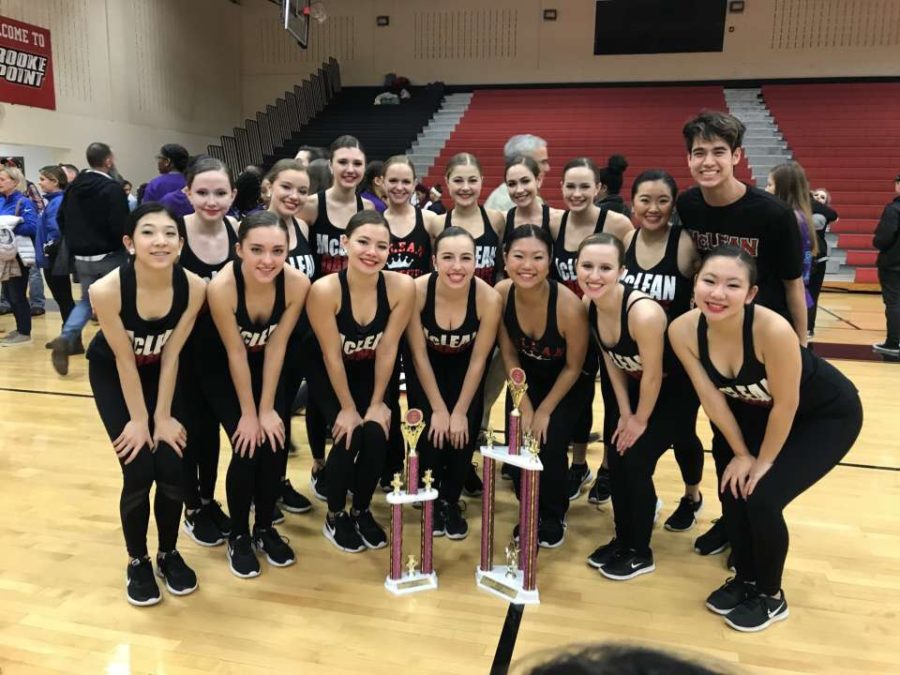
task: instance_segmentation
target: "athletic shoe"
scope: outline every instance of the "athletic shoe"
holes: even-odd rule
[[[439,499],[434,501],[433,515],[432,536],[435,537],[441,537],[445,535],[445,517],[447,506],[447,502]]]
[[[379,484],[382,492],[387,493],[393,492],[393,488],[392,484],[393,478],[393,474],[389,477],[381,477]],[[399,472],[403,476],[403,472],[402,468]]]
[[[333,515],[327,514],[323,528],[323,534],[330,541],[340,550],[352,553],[357,553],[362,551],[366,548],[350,517],[344,510]]]
[[[132,559],[129,563],[126,573],[126,598],[129,603],[136,606],[151,606],[160,602],[161,596],[159,588],[155,580],[152,565],[149,559]]]
[[[574,501],[580,497],[582,487],[590,481],[593,476],[587,464],[588,463],[577,464],[573,463],[570,467],[567,475],[568,495],[569,501]]]
[[[587,559],[587,564],[592,567],[599,570],[607,564],[617,556],[622,547],[615,537],[608,542],[608,543],[597,548]]]
[[[710,611],[720,615],[726,615],[747,600],[757,594],[755,585],[731,576],[724,584],[709,595],[705,604]]]
[[[285,521],[285,517],[283,513],[276,503],[273,507],[272,518],[272,524],[275,525],[283,523]]]
[[[215,524],[207,507],[203,506],[192,513],[185,512],[184,516],[183,529],[198,545],[210,547],[220,545],[226,540],[226,537]]]
[[[0,346],[5,347],[13,347],[29,344],[33,341],[30,335],[22,335],[16,331],[12,331],[6,336],[0,340]]]
[[[41,316],[45,314],[46,312],[45,308],[41,307],[30,307],[30,314],[32,317]]]
[[[517,477],[518,471],[517,467],[512,466],[514,465],[504,463],[501,468],[500,474],[501,480],[513,480]]]
[[[734,629],[743,632],[756,632],[764,629],[773,623],[787,619],[789,615],[789,609],[782,590],[781,599],[761,594],[756,594],[736,607],[725,616],[725,623]]]
[[[590,504],[603,505],[611,500],[609,469],[601,466],[598,470],[597,477],[588,494],[588,500]]]
[[[359,535],[366,547],[375,550],[383,548],[387,545],[387,536],[384,529],[376,522],[370,510],[367,509],[355,514],[352,511],[350,516]]]
[[[900,357],[900,346],[896,343],[890,343],[885,342],[872,345],[873,350],[878,353],[889,356]]]
[[[231,520],[226,513],[222,510],[221,505],[218,501],[213,500],[201,507],[208,512],[214,524],[225,537],[230,536],[232,525]]]
[[[694,543],[694,551],[699,554],[705,556],[718,554],[726,550],[729,545],[724,523],[721,519],[716,519],[709,530],[697,538]]]
[[[322,501],[327,501],[327,479],[324,466],[317,471],[311,469],[310,486],[314,495],[318,499]]]
[[[644,574],[650,573],[655,570],[655,566],[652,553],[648,556],[638,555],[634,550],[622,548],[609,562],[599,568],[600,573],[611,580],[628,580]]]
[[[289,479],[285,477],[281,483],[280,505],[286,510],[292,513],[305,513],[312,510],[312,504],[306,497],[293,488]]]
[[[232,573],[241,578],[251,578],[259,576],[260,572],[260,566],[251,544],[251,539],[249,535],[238,535],[240,536],[230,538],[227,547],[227,555]]]
[[[52,340],[51,353],[51,362],[54,369],[60,375],[67,375],[68,371],[68,360],[70,353],[70,346],[67,340],[60,336]]]
[[[726,566],[731,572],[736,574],[736,568],[734,558],[734,552],[732,549],[727,556]]]
[[[547,548],[556,548],[564,544],[566,528],[564,521],[553,518],[547,518],[541,520],[538,527],[538,543],[540,547]]]
[[[464,539],[468,536],[469,530],[468,524],[463,514],[465,506],[465,502],[458,502],[454,503],[447,503],[445,514],[445,532],[448,539],[455,540],[460,540]]]
[[[186,563],[178,551],[174,550],[167,553],[160,553],[157,557],[157,575],[165,581],[166,587],[170,593],[180,596],[187,595],[196,590],[198,586],[197,577],[195,573]]]
[[[279,567],[285,567],[294,564],[295,560],[295,556],[293,551],[285,539],[277,531],[274,527],[266,528],[258,528],[254,527],[253,536],[253,544],[257,551],[265,554],[267,560],[271,565]]]
[[[677,508],[669,518],[665,521],[664,525],[666,529],[674,532],[682,532],[690,529],[696,524],[696,516],[703,507],[702,493],[699,501],[694,502],[690,496],[686,496],[682,497]]]
[[[464,481],[462,490],[465,495],[472,497],[480,496],[483,492],[483,483],[477,472],[477,465],[473,462],[470,466]]]
[[[664,504],[663,500],[659,497],[657,497],[656,500],[653,521],[654,526],[657,523]]]

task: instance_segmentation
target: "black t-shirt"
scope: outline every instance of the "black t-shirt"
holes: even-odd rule
[[[759,291],[756,302],[790,319],[783,281],[800,278],[802,274],[802,244],[796,217],[790,207],[777,198],[755,187],[748,186],[745,195],[735,202],[725,206],[710,206],[704,200],[699,187],[691,187],[677,198],[677,209],[684,228],[692,238],[701,256],[717,246],[727,244],[739,246],[753,256],[757,262]]]

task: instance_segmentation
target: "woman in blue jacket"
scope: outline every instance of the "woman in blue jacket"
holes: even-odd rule
[[[16,167],[0,166],[0,215],[16,216],[19,220],[14,229],[14,234],[18,236],[27,236],[33,240],[37,229],[38,215],[34,204],[20,192],[26,185],[23,174]],[[12,331],[0,340],[0,346],[5,347],[31,343],[31,312],[27,297],[29,269],[18,256],[16,262],[19,267],[19,275],[5,279],[9,302],[12,308],[16,323],[16,330]]]
[[[63,325],[74,305],[67,261],[61,260],[57,262],[60,253],[61,235],[57,221],[57,216],[68,180],[64,171],[56,165],[50,165],[42,168],[39,173],[39,185],[45,200],[45,206],[39,220],[35,239],[36,265],[43,270],[45,281],[60,309]]]

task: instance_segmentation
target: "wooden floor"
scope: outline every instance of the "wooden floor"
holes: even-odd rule
[[[469,500],[470,537],[462,542],[436,539],[435,552],[440,589],[400,599],[383,590],[388,550],[352,555],[339,553],[320,535],[325,506],[319,501],[311,515],[291,516],[281,528],[299,555],[298,564],[283,570],[264,566],[259,579],[242,581],[229,573],[223,547],[204,549],[182,536],[180,549],[199,575],[200,589],[184,599],[165,594],[161,605],[141,610],[124,600],[125,555],[117,508],[121,474],[90,398],[84,360],[74,359],[69,377],[57,377],[42,345],[58,328],[58,314],[36,320],[34,346],[0,350],[0,642],[1,673],[399,673],[488,673],[508,606],[474,589],[481,502]],[[860,440],[842,465],[788,508],[792,545],[784,580],[791,618],[757,635],[737,634],[702,606],[707,593],[727,578],[723,556],[703,558],[690,551],[693,538],[718,514],[711,460],[707,462],[704,484],[707,507],[696,530],[678,535],[657,527],[653,540],[657,572],[626,583],[609,582],[583,563],[595,546],[611,537],[611,511],[590,506],[584,496],[571,504],[567,540],[561,549],[541,551],[539,581],[542,605],[525,609],[514,657],[573,641],[626,640],[699,651],[753,672],[900,673],[900,478],[898,457],[900,366],[881,362],[835,361],[860,387],[867,418]],[[818,342],[871,343],[882,338],[883,314],[879,296],[823,295]],[[677,468],[670,454],[661,460],[656,482],[668,516],[680,495]],[[503,547],[516,514],[511,489],[503,482],[499,488],[498,549]],[[304,448],[290,463],[289,475],[305,494],[310,462]],[[376,494],[375,516],[387,523],[387,508]],[[590,467],[599,463],[599,447],[590,448]],[[12,330],[12,317],[3,316],[0,329]],[[701,438],[708,442],[708,424],[700,421]],[[294,418],[295,429],[302,438],[302,418]],[[223,502],[224,478],[217,489]],[[407,542],[418,534],[409,528]]]

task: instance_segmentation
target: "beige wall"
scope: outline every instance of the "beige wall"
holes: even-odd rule
[[[0,102],[0,144],[12,143],[43,148],[32,152],[50,154],[58,161],[69,161],[84,167],[84,149],[91,140],[103,140],[113,147],[121,173],[137,184],[156,175],[154,156],[164,142],[181,142],[192,152],[200,152],[239,121],[240,8],[224,0],[0,0],[0,15],[50,28],[53,49],[57,107],[56,112]]]
[[[374,85],[388,72],[404,73],[417,83],[438,80],[453,84],[568,82],[713,80],[759,78],[853,76],[900,76],[900,0],[747,0],[745,13],[729,15],[727,24],[735,29],[727,33],[722,53],[615,56],[593,56],[594,2],[586,0],[458,0],[451,3],[426,0],[324,0],[332,16],[320,27],[313,24],[309,53],[271,48],[280,36],[274,33],[265,47],[252,48],[248,41],[261,38],[261,24],[250,23],[242,61],[242,84],[245,111],[294,82],[298,74],[313,61],[332,55],[340,60],[345,85]],[[264,0],[243,0],[245,17],[260,17],[274,8]],[[557,22],[543,22],[542,8],[557,8]],[[390,27],[377,29],[374,18],[380,14],[390,15]]]

